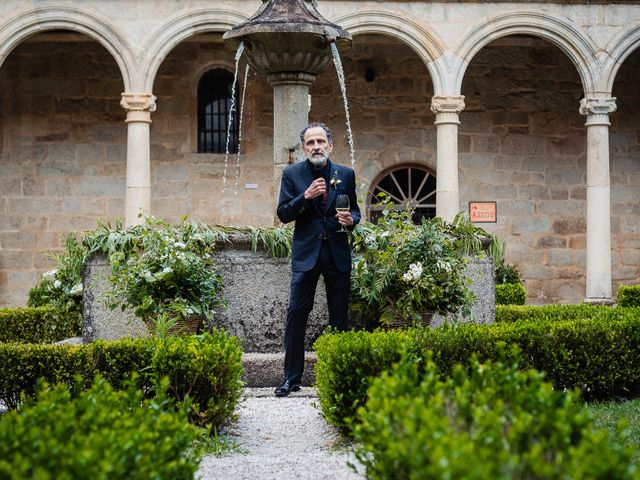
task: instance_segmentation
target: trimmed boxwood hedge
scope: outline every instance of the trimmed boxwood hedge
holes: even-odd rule
[[[619,306],[624,307],[640,307],[640,285],[632,286],[621,285],[618,289],[617,294],[617,302]]]
[[[51,384],[65,384],[73,390],[79,387],[73,376],[79,375],[82,380],[79,388],[89,388],[96,374],[101,374],[115,389],[121,389],[133,373],[140,373],[137,381],[142,390],[152,395],[154,387],[162,377],[169,377],[169,392],[177,401],[183,402],[188,394],[194,406],[192,419],[195,423],[221,426],[233,419],[234,411],[242,391],[242,370],[240,340],[222,331],[215,330],[210,333],[193,336],[139,339],[125,339],[111,342],[99,341],[79,346],[67,345],[0,344],[0,400],[10,409],[17,408],[21,402],[21,395],[34,396],[38,379],[43,379]]]
[[[501,305],[524,305],[526,300],[526,288],[521,284],[497,284],[495,287],[495,294],[496,304]]]
[[[131,384],[123,391],[115,391],[103,378],[97,377],[91,387],[75,396],[63,385],[39,389],[36,401],[29,401],[18,411],[8,412],[0,418],[0,478],[9,480],[38,479],[164,479],[181,480],[193,479],[198,467],[199,453],[194,450],[194,441],[200,437],[200,429],[187,423],[187,408],[177,408],[161,394],[151,399],[143,399],[143,392]]]
[[[496,322],[503,322],[561,320],[583,319],[594,318],[608,318],[612,319],[625,317],[628,315],[632,315],[640,316],[640,308],[628,308],[603,306],[583,304],[568,304],[566,305],[524,306],[512,305],[496,305]]]
[[[465,366],[456,365],[450,376],[442,378],[438,367],[429,359],[404,358],[391,369],[372,381],[366,405],[358,409],[358,421],[353,432],[357,444],[356,457],[365,466],[367,479],[549,479],[637,479],[638,466],[632,459],[637,446],[629,445],[629,432],[619,428],[610,436],[596,429],[584,413],[575,393],[554,390],[537,370],[519,370],[517,356],[504,361],[479,363],[473,359]]]
[[[446,325],[436,329],[414,329],[403,331],[330,333],[322,336],[314,343],[317,352],[316,381],[320,404],[327,419],[336,426],[350,428],[357,408],[366,401],[366,393],[372,379],[386,370],[406,352],[425,357],[432,350],[435,362],[443,375],[449,374],[456,363],[467,364],[472,354],[476,353],[480,361],[495,359],[505,344],[517,344],[522,350],[522,368],[534,368],[545,373],[547,379],[559,390],[579,388],[586,398],[611,398],[617,396],[630,396],[640,393],[640,317],[635,310],[614,318],[597,317],[592,319],[524,321],[489,325],[467,324],[456,326]]]
[[[27,343],[50,343],[81,335],[81,316],[74,313],[59,313],[49,307],[40,307],[28,308],[0,308],[0,343],[16,342]]]

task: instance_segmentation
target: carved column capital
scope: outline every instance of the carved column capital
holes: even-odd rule
[[[156,110],[156,98],[153,94],[147,93],[123,93],[122,92],[120,106],[127,111],[127,117],[126,122],[151,122],[150,114]]]
[[[459,114],[465,109],[464,99],[465,97],[461,95],[452,96],[432,96],[431,111],[436,114],[436,118],[435,125],[446,124],[459,124]]]
[[[579,114],[587,116],[586,126],[597,125],[610,125],[609,119],[609,115],[617,110],[616,97],[603,98],[587,97],[589,98],[584,98],[580,101]]]
[[[456,96],[433,96],[431,104],[431,111],[434,113],[459,113],[463,111],[465,107],[464,99],[465,97],[461,95]]]

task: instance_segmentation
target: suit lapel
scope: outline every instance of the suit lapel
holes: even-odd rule
[[[334,175],[334,172],[338,172],[337,178],[340,179],[340,175],[336,167],[331,163],[330,166],[330,175],[327,183],[328,191],[327,207],[327,211],[329,210],[333,202],[336,195],[337,189],[332,186],[330,182]]]

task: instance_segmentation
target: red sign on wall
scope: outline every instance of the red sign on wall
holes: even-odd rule
[[[472,223],[497,223],[497,205],[495,201],[491,202],[469,202],[469,218]]]

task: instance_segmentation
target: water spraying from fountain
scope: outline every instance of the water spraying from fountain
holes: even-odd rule
[[[238,147],[236,159],[236,171],[234,189],[234,194],[237,195],[238,189],[238,181],[240,173],[240,149],[242,137],[242,130],[244,110],[245,100],[245,96],[247,89],[247,84],[249,69],[248,63],[245,68],[242,92],[242,97],[240,105],[240,110],[238,132]]]
[[[234,78],[232,86],[231,103],[228,120],[225,153],[223,177],[223,192],[226,191],[227,183],[227,172],[229,152],[230,133],[234,115],[236,109],[235,104],[235,98],[238,73],[240,59],[245,47],[244,42],[240,42],[235,55],[235,67]]]
[[[355,154],[352,130],[351,128],[350,117],[346,92],[346,87],[344,71],[337,47],[334,41],[330,44],[333,58],[343,98],[349,147],[350,147],[350,156],[352,168],[355,170]]]

